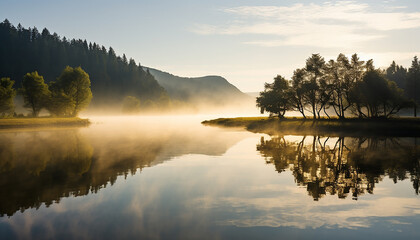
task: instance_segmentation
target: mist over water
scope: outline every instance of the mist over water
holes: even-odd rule
[[[271,239],[287,238],[309,239],[318,238],[369,239],[373,237],[384,239],[404,238],[415,239],[420,236],[417,226],[420,222],[420,200],[418,194],[420,171],[420,138],[391,138],[303,136],[277,134],[272,136],[248,132],[244,130],[202,126],[200,121],[221,117],[233,117],[233,115],[114,116],[103,117],[97,116],[89,117],[93,125],[83,128],[73,128],[2,130],[0,136],[0,239],[24,238],[43,239],[49,238],[68,239],[124,239],[131,238],[154,239]]]

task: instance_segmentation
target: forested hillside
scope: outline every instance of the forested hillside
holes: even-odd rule
[[[36,71],[43,76],[47,83],[55,80],[66,66],[70,66],[74,67],[81,66],[90,76],[93,98],[91,103],[95,106],[109,104],[118,104],[127,96],[134,96],[140,99],[144,103],[154,105],[157,103],[167,103],[169,99],[164,88],[161,87],[152,75],[143,70],[143,68],[132,59],[128,60],[124,54],[122,57],[116,55],[115,51],[110,46],[108,50],[103,46],[80,39],[66,39],[66,37],[61,37],[55,33],[51,34],[45,27],[40,33],[36,27],[26,29],[19,24],[16,28],[7,19],[0,24],[0,77],[9,77],[15,81],[15,87],[20,88],[23,77],[26,73]]]

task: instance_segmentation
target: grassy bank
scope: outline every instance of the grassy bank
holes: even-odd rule
[[[250,131],[271,134],[298,135],[318,135],[341,136],[397,136],[406,137],[420,136],[420,118],[404,118],[382,119],[363,119],[353,118],[341,120],[342,119],[322,119],[286,118],[282,119],[265,117],[242,117],[240,118],[221,118],[201,122],[205,125],[209,125],[227,127],[237,127],[244,128]]]
[[[10,118],[0,119],[0,129],[11,128],[15,128],[36,127],[59,126],[88,126],[90,123],[89,119],[73,118],[59,118],[41,117],[39,118]]]

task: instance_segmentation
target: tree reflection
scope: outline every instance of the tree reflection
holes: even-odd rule
[[[395,182],[410,178],[417,195],[419,191],[420,165],[420,147],[417,143],[417,139],[411,138],[351,138],[339,137],[334,139],[320,136],[302,136],[298,141],[288,141],[286,136],[277,136],[267,141],[262,137],[257,149],[265,158],[267,163],[274,164],[276,171],[280,173],[288,169],[292,172],[296,181],[299,186],[306,186],[308,193],[316,201],[327,194],[336,195],[340,198],[345,198],[350,194],[355,201],[359,196],[368,193],[372,194],[376,183],[380,182],[386,175]]]
[[[76,130],[66,131],[32,132],[10,136],[1,135],[0,154],[0,216],[6,215],[11,216],[17,211],[23,211],[29,208],[38,208],[44,203],[47,207],[55,202],[59,202],[62,197],[86,195],[90,193],[95,193],[109,183],[114,184],[118,176],[123,175],[134,174],[137,170],[151,164],[160,148],[158,144],[152,144],[145,142],[137,144],[137,150],[129,154],[120,154],[120,157],[95,153],[91,143]],[[108,152],[117,152],[116,148],[110,148]]]
[[[192,134],[184,128],[174,124],[169,127],[150,128],[157,122],[152,118],[153,125],[149,124],[139,127],[137,120],[131,124],[126,120],[125,124],[98,125],[91,129],[50,129],[33,131],[29,130],[0,132],[0,216],[6,215],[11,216],[17,212],[30,208],[37,208],[44,204],[48,207],[53,203],[58,202],[64,197],[75,196],[82,196],[92,193],[96,193],[101,189],[114,184],[119,176],[133,175],[144,168],[156,165],[177,156],[188,154],[222,155],[228,148],[246,136],[235,133],[221,135],[213,130],[196,131]]]

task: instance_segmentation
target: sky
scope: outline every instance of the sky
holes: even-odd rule
[[[112,46],[118,55],[125,53],[128,58],[132,58],[144,66],[155,68],[180,76],[193,77],[208,75],[221,75],[244,92],[255,92],[263,90],[264,82],[272,82],[277,73],[290,79],[294,69],[303,67],[307,58],[314,53],[319,53],[327,60],[336,58],[340,52],[348,56],[357,52],[362,60],[373,59],[376,67],[386,67],[394,60],[399,64],[409,67],[414,56],[420,54],[420,2],[415,0],[330,1],[303,1],[289,0],[279,1],[257,0],[214,0],[210,1],[188,0],[118,0],[74,0],[70,1],[54,0],[0,0],[0,21],[7,19],[16,26],[19,22],[26,28],[35,26],[41,31],[45,26],[49,31],[68,38],[84,39],[107,47]]]

